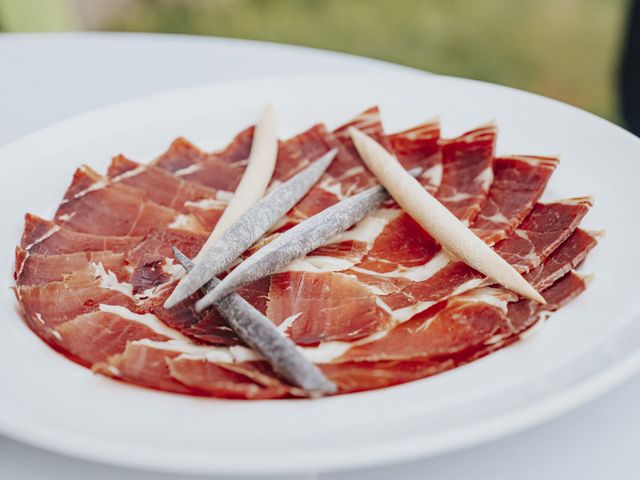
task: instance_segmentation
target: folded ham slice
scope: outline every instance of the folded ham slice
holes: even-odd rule
[[[39,253],[45,255],[72,253],[78,252],[109,251],[116,253],[124,252],[132,248],[140,242],[143,238],[134,236],[107,236],[87,234],[66,229],[54,223],[28,213],[25,217],[25,225],[21,241],[20,248],[24,249],[31,253]]]
[[[437,197],[458,219],[468,224],[477,216],[485,202],[488,192],[493,180],[493,163],[497,129],[491,124],[468,132],[459,137],[442,141],[443,178],[437,193]]]
[[[174,141],[168,150],[154,161],[152,165],[170,172],[185,180],[219,190],[233,192],[237,186],[243,174],[250,151],[253,138],[253,126],[241,131],[222,151],[210,154],[204,152],[184,138],[179,138]]]
[[[193,215],[185,214],[145,199],[147,196],[143,190],[110,181],[87,166],[76,169],[73,180],[66,192],[64,198],[55,215],[55,222],[66,229],[88,234],[119,236],[143,236],[156,226],[174,226],[196,232],[206,232],[204,228]]]
[[[108,176],[113,184],[122,184],[137,188],[145,192],[145,198],[163,206],[168,207],[187,215],[192,214],[206,230],[210,231],[218,221],[227,205],[233,193],[209,188],[183,180],[176,176],[157,167],[142,165],[127,159],[121,155],[113,159],[108,171]]]

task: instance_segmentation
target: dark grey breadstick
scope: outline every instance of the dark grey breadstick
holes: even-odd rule
[[[279,236],[244,261],[222,280],[219,284],[196,303],[196,310],[201,311],[243,286],[277,271],[288,265],[291,261],[325,244],[339,233],[349,228],[379,206],[384,201],[389,198],[388,192],[381,186],[376,186],[344,200],[330,207],[302,222]]]
[[[236,294],[231,294],[222,299],[216,306],[221,315],[223,315],[234,332],[248,345],[263,355],[277,373],[294,385],[301,387],[311,396],[318,396],[337,392],[337,386],[325,377],[321,370],[314,364],[305,358],[290,339],[279,332],[273,323],[240,296]],[[188,273],[195,264],[178,249],[174,246],[173,251],[176,258]],[[205,287],[205,291],[214,288],[220,281],[214,277]]]
[[[333,160],[338,150],[334,148],[319,159],[284,183],[243,214],[202,256],[201,260],[196,263],[194,267],[179,283],[165,302],[164,308],[171,308],[197,291],[213,277],[223,271],[270,228],[304,196],[318,180]]]

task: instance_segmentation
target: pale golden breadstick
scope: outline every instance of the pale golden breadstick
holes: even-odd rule
[[[254,131],[252,145],[247,167],[239,184],[235,191],[233,196],[210,235],[198,254],[193,260],[196,264],[200,259],[201,255],[247,210],[256,204],[263,196],[271,180],[277,159],[278,145],[275,129],[275,115],[272,105],[268,104],[265,109],[261,119]]]
[[[467,264],[508,289],[539,303],[546,303],[544,299],[516,270],[461,222],[443,205],[425,190],[423,186],[405,170],[394,156],[390,154],[377,142],[354,127],[350,127],[348,131],[360,155],[365,163],[400,206],[420,225],[447,250]]]

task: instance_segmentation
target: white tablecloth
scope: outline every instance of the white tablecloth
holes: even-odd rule
[[[204,83],[265,76],[296,74],[379,72],[399,70],[403,67],[347,55],[281,45],[215,38],[155,35],[105,34],[38,34],[34,35],[0,35],[0,144],[57,120],[111,103],[162,90]],[[534,429],[478,447],[430,459],[372,470],[311,476],[329,480],[367,480],[429,478],[483,478],[525,480],[579,478],[584,480],[608,478],[619,480],[640,478],[640,455],[636,452],[640,441],[640,376],[600,399],[561,418]],[[138,480],[182,480],[205,477],[181,476],[142,472],[76,460],[30,447],[0,436],[0,479],[95,480],[107,479]]]

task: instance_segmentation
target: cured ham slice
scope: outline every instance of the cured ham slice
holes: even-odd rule
[[[199,232],[204,232],[203,228],[194,216],[181,214],[169,208],[144,200],[145,196],[143,191],[124,185],[110,183],[107,179],[96,173],[85,165],[77,170],[64,198],[55,215],[55,222],[67,229],[85,233],[114,236],[143,236],[156,226],[177,226]]]
[[[582,262],[586,256],[596,245],[601,232],[590,232],[580,229],[576,229],[574,233],[564,242],[540,265],[528,271],[524,276],[530,283],[540,289],[544,289],[548,287]]]
[[[548,304],[543,307],[527,300],[522,300],[509,304],[508,312],[507,316],[509,320],[509,329],[500,341],[491,346],[495,349],[501,347],[518,339],[520,335],[530,328],[542,319],[545,313],[557,310],[582,293],[586,288],[590,278],[582,276],[571,270],[545,290],[545,298]]]
[[[109,252],[93,252],[46,256],[26,254],[23,250],[18,250],[16,292],[22,302],[25,317],[32,328],[51,342],[58,349],[78,362],[89,366],[110,356],[123,351],[129,341],[145,339],[160,340],[187,339],[168,327],[152,314],[133,311],[141,307],[140,300],[133,295],[131,284],[127,283],[131,270],[123,255]]]
[[[205,152],[183,137],[179,137],[173,141],[167,151],[154,160],[151,164],[152,165],[170,172],[177,172],[193,165],[210,159],[213,155]],[[246,138],[246,132],[241,132],[237,137]],[[235,144],[235,140],[231,144]],[[244,143],[241,140],[240,144]],[[250,149],[250,139],[249,144]]]
[[[21,301],[27,316],[39,322],[43,322],[50,326],[54,326],[84,313],[91,312],[101,303],[105,303],[117,305],[124,305],[134,309],[134,303],[126,287],[118,285],[114,275],[100,273],[101,266],[96,266],[95,269],[98,273],[91,272],[89,268],[83,272],[75,272],[71,275],[67,275],[63,281],[54,282],[44,285],[29,285],[17,287],[17,294]],[[114,281],[113,286],[105,283],[109,281]]]
[[[52,318],[53,326],[83,312],[92,312],[102,304],[121,305],[141,311],[154,310],[154,306],[162,304],[171,284],[184,270],[168,259],[172,257],[171,247],[176,246],[189,255],[195,255],[207,237],[176,229],[155,229],[135,247],[124,253],[102,252],[83,252],[45,256],[40,254],[30,254],[19,247],[16,252],[16,283],[18,287],[38,286],[43,288],[19,288],[17,292],[27,308],[27,314],[38,320]],[[190,318],[178,310],[168,313],[159,307],[157,312],[164,315],[167,325],[174,325],[194,338],[218,344],[238,344],[239,340],[217,313],[214,320],[221,333],[219,337],[215,336],[210,318],[197,315],[190,309]],[[74,338],[80,338],[77,329],[89,322],[93,324],[106,321],[108,325],[125,325],[125,320],[116,321],[114,317],[96,314],[77,321],[73,331]],[[62,302],[67,295],[73,297],[69,312],[58,318],[59,310],[50,310],[47,304],[55,302],[58,294]],[[245,290],[256,306],[261,305],[262,311],[266,308],[254,286]],[[84,288],[77,291],[75,295],[63,287],[67,284],[83,284]],[[189,331],[188,326],[197,321],[208,326],[205,330]],[[264,284],[262,296],[268,292],[268,284]],[[133,331],[142,331],[139,326],[134,325]]]
[[[359,269],[369,270],[379,273],[386,273],[394,271],[400,268],[408,268],[423,265],[434,257],[441,249],[435,240],[407,214],[403,212],[389,222],[375,241],[365,260],[358,265]]]
[[[544,263],[526,274],[525,278],[539,289],[545,289],[545,298],[548,303],[544,306],[523,299],[509,304],[508,316],[509,320],[509,330],[501,342],[510,342],[516,341],[520,334],[538,322],[544,312],[555,311],[580,294],[586,287],[588,279],[577,274],[573,271],[585,258],[590,251],[596,246],[600,232],[593,233],[578,229],[546,259]],[[497,348],[498,343],[492,347]]]
[[[267,316],[277,324],[282,326],[289,337],[299,344],[318,343],[319,340],[326,341],[338,339],[343,340],[355,339],[372,333],[386,326],[390,320],[387,312],[380,307],[368,288],[353,277],[339,273],[326,272],[317,274],[305,272],[292,272],[284,274],[277,274],[272,277],[267,312]]]
[[[253,140],[254,127],[252,126],[243,130],[235,136],[233,140],[223,149],[215,153],[206,153],[181,136],[172,143],[168,150],[152,162],[153,165],[171,172],[178,172],[194,165],[214,158],[219,160],[221,164],[231,164],[242,163],[248,158]]]
[[[543,307],[527,300],[510,303],[508,307],[507,320],[500,332],[487,344],[458,359],[458,364],[471,362],[514,343],[527,334],[548,317],[550,312],[558,310],[581,294],[586,289],[590,279],[575,272],[571,271],[543,292],[548,304]]]
[[[19,248],[16,251],[16,286],[14,290],[20,303],[23,315],[28,325],[37,333],[47,339],[57,342],[59,335],[54,331],[58,326],[79,316],[97,311],[102,304],[121,306],[131,311],[136,309],[137,303],[128,280],[131,268],[124,254],[107,251],[82,252],[50,255],[34,254]]]
[[[124,352],[110,357],[105,361],[95,365],[94,370],[117,379],[167,391],[240,399],[256,399],[279,398],[290,395],[297,390],[280,382],[269,368],[262,362],[245,362],[217,361],[214,353],[214,358],[183,353],[180,347],[170,342],[160,342],[143,340],[129,343]],[[195,346],[192,351],[199,352]]]
[[[278,380],[275,375],[264,362],[222,363],[216,363],[203,359],[192,359],[182,356],[167,360],[171,376],[184,384],[205,394],[224,398],[247,399],[260,399],[281,398],[289,395],[296,390]]]
[[[206,240],[206,235],[200,235],[187,231],[174,229],[160,228],[151,231],[142,242],[126,254],[127,261],[134,267],[130,279],[131,285],[134,293],[145,299],[160,295],[160,292],[165,291],[170,287],[169,283],[183,275],[183,269],[173,261],[172,247],[176,247],[189,256],[195,256]]]
[[[141,320],[136,311],[145,312],[157,293],[153,290],[173,280],[177,272],[181,273],[182,269],[167,261],[172,244],[194,254],[205,240],[205,236],[199,236],[183,231],[167,229],[153,231],[143,242],[125,254],[108,252],[92,252],[47,256],[27,254],[24,250],[17,249],[16,275],[17,293],[22,302],[25,317],[34,330],[52,338],[58,348],[63,348],[67,354],[81,359],[83,363],[97,361],[94,357],[88,357],[85,353],[90,351],[116,353],[122,351],[128,340],[165,337],[144,335],[149,330],[145,324],[107,312],[97,311],[105,305],[125,308],[124,313]],[[104,335],[97,337],[90,335],[96,328],[105,328]],[[99,341],[100,345],[84,350],[82,344],[90,345]],[[163,325],[156,317],[155,323]]]
[[[311,128],[280,143],[278,153],[276,167],[273,176],[273,180],[281,182],[285,181],[309,165],[312,161],[317,160],[333,148],[342,149],[341,145],[333,134],[328,132],[324,124],[316,124]]]
[[[246,160],[233,163],[228,163],[224,158],[216,157],[212,157],[202,162],[194,164],[181,170],[172,173],[187,181],[205,186],[209,188],[225,191],[233,192],[239,183],[246,167]]]
[[[349,154],[335,160],[329,168],[328,173],[338,180],[352,175],[351,169],[355,168],[366,170],[348,132],[349,127],[356,127],[361,131],[374,139],[388,150],[390,150],[390,146],[385,135],[381,120],[379,108],[376,105],[360,113],[353,119],[337,128],[333,132],[348,152]],[[362,184],[359,189],[366,188],[377,182],[367,182],[366,180],[374,178],[368,171],[365,176],[358,179]]]
[[[546,204],[538,204],[527,217],[509,237],[496,245],[496,249],[502,257],[514,266],[517,270],[524,272],[536,267],[563,241],[569,237],[592,205],[592,199],[588,197],[582,197]]]
[[[468,224],[476,217],[483,205],[493,180],[493,174],[492,165],[494,154],[496,135],[496,129],[494,125],[488,125],[470,131],[457,138],[442,141],[443,177],[436,197],[459,219]]]
[[[421,167],[425,170],[418,178],[420,182],[430,194],[435,194],[439,187],[442,180],[443,169],[442,164],[442,155],[439,143],[440,139],[440,127],[439,122],[430,122],[387,136],[390,149],[398,159],[405,169],[409,170],[414,167]]]
[[[145,198],[165,207],[171,208],[184,214],[193,214],[208,232],[215,226],[225,208],[231,196],[230,192],[221,192],[182,179],[166,171],[156,167],[142,165],[127,159],[121,155],[114,158],[109,168],[108,175],[114,185],[120,183],[145,191]]]
[[[151,308],[153,313],[163,322],[190,338],[195,344],[226,345],[230,346],[242,344],[241,340],[229,326],[216,309],[210,309],[200,314],[196,313],[192,303],[185,301],[170,310],[164,309],[160,303]]]
[[[493,163],[493,182],[489,190],[487,199],[482,209],[474,220],[472,226],[473,231],[488,244],[492,245],[510,235],[515,227],[519,225],[532,209],[544,190],[551,175],[557,166],[558,162],[557,158],[526,156],[497,157]]]
[[[75,360],[88,366],[105,360],[109,357],[124,351],[128,343],[132,341],[146,339],[158,341],[166,341],[170,338],[156,331],[143,323],[132,321],[116,313],[100,310],[78,316],[73,319],[63,323],[55,329],[58,344],[63,347],[66,354],[72,356]]]
[[[476,346],[490,338],[500,330],[508,301],[513,298],[509,291],[499,296],[493,289],[481,289],[467,294],[454,297],[443,306],[422,313],[392,330],[379,340],[351,348],[344,356],[343,360],[397,360],[436,356],[451,355]]]
[[[87,252],[59,255],[49,255],[31,254],[20,248],[16,248],[16,265],[15,278],[17,286],[44,285],[50,283],[63,281],[67,275],[86,269],[88,264],[101,265],[104,270],[113,273],[118,281],[122,282],[127,281],[131,272],[123,254],[107,251]]]
[[[20,245],[21,248],[33,254],[52,255],[80,252],[109,251],[116,253],[122,253],[136,245],[141,241],[141,237],[101,236],[77,232],[60,227],[54,223],[28,213],[25,217],[25,225]]]
[[[350,121],[339,127],[333,132],[343,146],[346,153],[335,160],[329,168],[327,172],[336,182],[333,187],[339,185],[340,199],[357,193],[376,184],[376,179],[363,163],[348,132],[349,127],[354,127],[373,138],[389,151],[391,147],[385,135],[378,107],[371,107],[358,115]]]
[[[245,170],[252,144],[254,127],[249,127],[238,134],[226,148],[214,154],[207,154],[183,139],[176,140],[171,146],[169,150],[155,161],[153,165],[171,172],[185,180],[219,190],[231,192],[235,190]]]
[[[431,362],[422,360],[408,361],[346,362],[335,364],[323,364],[319,365],[324,374],[337,385],[341,394],[372,390],[398,385],[430,376],[452,369],[456,366],[455,360],[450,358]]]
[[[122,305],[131,310],[135,309],[135,303],[127,286],[119,283],[114,275],[103,271],[100,265],[88,264],[86,269],[66,276],[63,281],[54,282],[43,285],[18,286],[14,290],[21,306],[23,317],[31,329],[40,336],[51,341],[57,342],[56,327],[65,322],[84,314],[96,311],[100,304]]]
[[[170,392],[196,395],[201,393],[186,386],[171,376],[167,362],[170,358],[179,356],[180,352],[147,347],[147,340],[129,342],[123,352],[111,356],[106,361],[95,364],[93,370],[104,375],[133,384]]]

